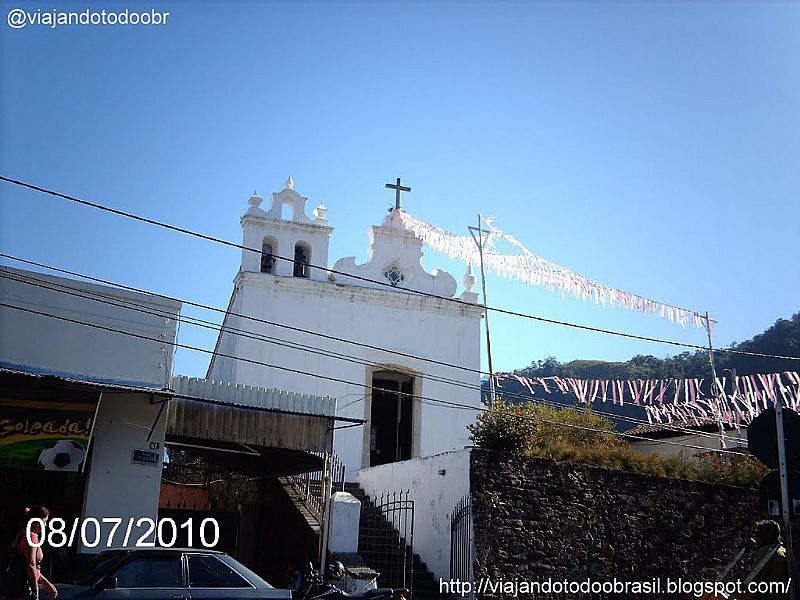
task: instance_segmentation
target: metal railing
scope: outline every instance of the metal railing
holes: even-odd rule
[[[470,495],[466,495],[457,502],[450,515],[450,580],[458,580],[462,582],[473,581],[473,543],[471,501]]]
[[[380,573],[378,584],[382,587],[406,587],[413,592],[414,557],[413,552],[414,512],[414,501],[410,497],[410,491],[385,493],[372,500],[373,510],[362,516],[361,528],[359,540],[359,552],[368,564]]]
[[[315,471],[289,476],[288,478],[306,506],[320,524],[322,524],[326,500],[324,496],[324,478],[326,473],[331,477],[332,491],[340,491],[344,489],[345,473],[345,465],[335,453],[324,453],[310,452],[323,459],[323,469]]]

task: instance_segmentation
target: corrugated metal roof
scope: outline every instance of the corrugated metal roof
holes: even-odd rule
[[[0,368],[0,373],[38,379],[44,381],[53,381],[100,390],[153,394],[163,397],[174,398],[259,411],[318,417],[352,423],[364,423],[364,419],[357,419],[335,416],[336,401],[333,397],[313,396],[263,388],[218,382],[198,378],[178,377],[173,378],[173,386],[178,385],[182,388],[178,390],[149,388],[99,381],[91,381],[38,370],[34,372],[21,369]],[[176,380],[185,380],[177,384]]]
[[[336,399],[329,396],[318,396],[252,386],[184,376],[177,376],[172,378],[172,388],[176,394],[185,394],[194,398],[200,398],[219,401],[227,404],[250,408],[273,409],[285,412],[333,417],[336,411]]]

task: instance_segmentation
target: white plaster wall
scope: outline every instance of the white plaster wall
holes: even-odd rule
[[[343,492],[335,492],[331,500],[330,531],[328,545],[328,551],[338,553],[355,553],[358,549],[358,540],[361,509],[361,503],[356,497],[349,493]]]
[[[417,401],[419,440],[416,455],[424,456],[463,448],[469,444],[467,425],[474,421],[477,412],[433,404],[423,398],[431,398],[480,408],[479,377],[476,373],[339,342],[343,338],[477,370],[480,364],[480,307],[460,307],[449,302],[390,290],[378,290],[252,273],[238,273],[234,311],[308,330],[325,333],[336,339],[327,339],[231,316],[226,321],[227,325],[260,334],[345,354],[416,374],[434,375],[462,382],[470,388],[422,378],[416,392],[423,400]],[[227,354],[316,374],[311,376],[218,356],[213,359],[208,372],[208,378],[337,398],[338,415],[363,419],[367,417],[365,397],[369,394],[370,366],[279,346],[260,340],[223,334],[218,347]],[[355,427],[335,432],[335,450],[347,465],[348,480],[353,481],[355,471],[363,467],[364,427]]]
[[[423,256],[422,240],[403,229],[398,229],[398,224],[390,217],[385,221],[387,225],[371,227],[369,231],[370,244],[368,261],[363,264],[356,264],[355,257],[346,257],[339,260],[333,266],[331,276],[336,283],[386,290],[384,272],[391,266],[399,267],[403,275],[403,280],[397,285],[398,289],[411,289],[445,297],[453,297],[457,288],[456,280],[449,273],[436,269],[429,274],[420,263]]]
[[[237,377],[238,361],[227,359],[212,355],[206,375],[207,379],[236,383],[240,383]],[[219,335],[215,347],[215,352],[228,356],[235,356],[237,351],[237,342],[241,336],[231,335]],[[240,293],[239,276],[234,279],[234,290],[227,309],[227,313],[243,314],[242,307],[242,294]],[[247,331],[257,324],[253,321],[227,315],[224,321],[225,326]],[[262,318],[266,318],[262,315],[253,315]]]
[[[409,490],[411,499],[415,501],[413,551],[419,554],[435,577],[450,580],[450,525],[449,516],[456,503],[470,491],[469,480],[469,450],[460,450],[407,461],[363,469],[358,472],[358,482],[368,495],[374,499],[384,492]],[[443,469],[444,475],[439,474]]]
[[[180,304],[107,287],[0,266],[0,301],[6,304],[155,339],[151,341],[0,306],[0,364],[11,367],[102,381],[162,388],[168,384],[173,354],[172,344],[175,339]],[[100,294],[107,301],[131,303],[144,310],[169,315],[162,317],[91,300],[84,296]],[[38,286],[20,282],[22,278],[35,280]],[[59,291],[66,288],[72,295]]]
[[[136,520],[142,517],[157,520],[162,466],[161,462],[156,466],[134,464],[131,460],[132,451],[136,449],[150,450],[150,442],[157,443],[159,456],[163,453],[165,433],[165,414],[161,415],[149,443],[147,437],[158,415],[159,405],[150,405],[150,394],[132,393],[115,393],[105,392],[102,397],[94,430],[93,447],[83,507],[82,518],[93,517],[100,521],[104,518],[123,518],[123,523],[112,538],[112,547],[121,547],[129,518]],[[141,535],[145,534],[145,528],[137,529],[135,522],[132,530],[136,535],[131,535],[128,545],[133,546]],[[88,548],[81,544],[80,552],[92,554],[102,551],[104,547]],[[111,524],[102,527],[103,545],[108,538]],[[147,541],[153,541],[152,535]]]
[[[717,451],[720,447],[719,436],[710,435],[687,434],[668,438],[666,441],[652,440],[630,440],[631,447],[638,452],[644,454],[658,453],[665,456],[682,456],[690,460],[699,461],[701,456],[706,454],[710,451]],[[726,432],[725,439],[728,447],[737,446],[747,446],[746,429],[743,429],[741,435],[734,431]]]
[[[294,259],[295,245],[301,241],[310,248],[309,264],[313,265],[326,266],[328,259],[328,250],[331,228],[312,224],[299,224],[246,215],[244,219],[245,226],[243,244],[247,248],[261,249],[265,237],[273,238],[274,242],[273,251],[275,255],[290,259]],[[242,271],[260,272],[260,254],[251,250],[243,250]],[[294,263],[289,260],[276,259],[273,266],[275,276],[293,277]],[[309,278],[324,281],[327,277],[327,270],[310,267]]]

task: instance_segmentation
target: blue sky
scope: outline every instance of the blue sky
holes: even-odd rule
[[[366,256],[366,228],[381,221],[393,197],[383,184],[400,176],[415,189],[405,202],[408,212],[459,233],[482,212],[539,254],[596,280],[665,302],[710,312],[719,322],[714,343],[723,346],[746,339],[799,310],[797,219],[800,165],[800,3],[269,2],[47,3],[2,0],[2,10],[169,10],[168,25],[157,27],[0,27],[1,174],[239,242],[239,219],[254,188],[266,197],[291,175],[312,206],[323,200],[335,228],[330,257]],[[240,257],[237,251],[153,228],[0,184],[0,248],[3,252],[221,307],[226,305]],[[668,355],[674,349],[502,316],[492,317],[496,369],[513,369],[543,357],[625,359],[637,353]],[[553,318],[694,343],[704,343],[704,332],[618,309],[604,308],[490,276],[489,301],[494,305]],[[179,351],[175,372],[201,376],[209,357]],[[426,268],[447,268],[460,280],[464,268],[428,251]],[[213,348],[213,336],[184,326],[180,340]]]

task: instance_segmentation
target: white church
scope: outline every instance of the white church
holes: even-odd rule
[[[235,277],[228,310],[207,375],[208,379],[337,398],[337,415],[365,420],[364,426],[344,427],[334,432],[334,449],[346,466],[349,480],[355,480],[361,470],[465,449],[470,443],[467,426],[474,421],[477,412],[441,402],[480,408],[480,331],[483,309],[472,289],[476,279],[468,272],[463,278],[464,290],[457,296],[457,280],[447,272],[424,269],[422,241],[400,224],[395,207],[379,225],[370,227],[368,261],[358,265],[354,257],[341,258],[329,267],[329,243],[334,230],[322,203],[308,216],[307,199],[297,192],[290,177],[284,190],[272,194],[270,207],[262,208],[262,198],[254,193],[241,220],[244,248],[239,271]],[[225,331],[245,330],[252,335],[234,335]],[[243,319],[242,314],[259,320]]]

